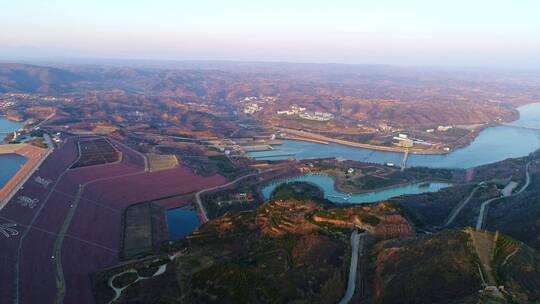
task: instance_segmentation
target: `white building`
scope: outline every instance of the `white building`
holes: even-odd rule
[[[255,103],[251,103],[243,109],[244,114],[253,114],[257,112],[262,110],[264,108],[260,107],[259,106],[259,105]]]
[[[299,114],[299,117],[304,119],[318,121],[328,121],[334,118],[334,115],[330,113],[322,112],[305,112]]]
[[[295,105],[291,105],[289,110],[285,110],[277,111],[277,114],[280,115],[296,115],[305,112],[306,108]]]
[[[437,127],[437,130],[443,132],[447,131],[453,128],[452,126],[443,126],[441,125]]]

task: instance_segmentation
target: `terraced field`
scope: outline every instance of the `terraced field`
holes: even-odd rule
[[[76,168],[117,162],[120,158],[120,153],[107,139],[103,138],[92,138],[90,139],[86,139],[79,141],[79,149],[80,157],[78,160],[71,168]]]

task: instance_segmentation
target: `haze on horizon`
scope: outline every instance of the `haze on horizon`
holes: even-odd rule
[[[33,0],[11,1],[3,0],[0,12],[0,59],[75,58],[272,61],[354,63],[411,65],[466,66],[540,68],[540,2],[532,0],[510,0],[442,1],[414,0],[404,1],[390,0],[368,1],[340,0],[332,1],[310,0],[287,1],[283,0],[264,1],[242,0],[216,1],[206,0],[190,1],[159,0],[154,2],[135,0],[103,1]]]

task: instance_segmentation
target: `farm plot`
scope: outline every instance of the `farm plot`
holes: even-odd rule
[[[159,206],[150,202],[146,202],[144,203],[134,204],[125,209],[123,220],[123,233],[121,245],[121,256],[125,259],[137,257],[147,254],[152,254],[156,250],[159,245],[159,243],[157,235],[160,230],[166,229],[163,224],[164,213]]]
[[[80,157],[78,161],[72,167],[73,169],[83,167],[117,162],[120,158],[120,154],[116,148],[105,138],[93,138],[79,141],[79,145]]]

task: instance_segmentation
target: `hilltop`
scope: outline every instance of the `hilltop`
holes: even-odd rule
[[[361,230],[372,231],[377,238],[412,237],[412,232],[406,221],[398,214],[398,210],[385,203],[365,207],[327,208],[312,201],[290,199],[272,201],[263,205],[254,213],[229,213],[204,225],[185,240],[171,245],[170,251],[177,252],[174,261],[169,263],[166,274],[130,286],[124,293],[119,302],[143,302],[151,298],[154,302],[167,302],[167,296],[180,303],[252,303],[256,302],[275,303],[297,302],[302,303],[316,302],[325,303],[335,303],[343,296],[347,280],[350,255],[349,235],[354,227]],[[109,277],[129,267],[123,267],[95,275],[98,303],[104,303],[111,299],[112,291],[107,285]],[[149,287],[164,286],[158,290]],[[147,268],[144,263],[136,267]]]
[[[9,92],[14,93],[18,92],[35,93],[58,94],[65,93],[73,90],[77,82],[79,82],[84,79],[79,75],[63,69],[51,67],[46,67],[34,65],[20,64],[0,64],[0,93]]]
[[[156,256],[136,263],[123,265],[94,275],[94,286],[98,303],[107,303],[115,295],[108,284],[124,288],[116,303],[144,302],[151,300],[156,303],[336,303],[345,292],[350,258],[349,235],[353,228],[366,232],[371,238],[360,257],[358,285],[363,287],[354,296],[357,301],[369,303],[489,303],[536,303],[540,298],[540,256],[535,250],[505,235],[471,230],[458,230],[444,231],[433,235],[415,236],[406,220],[400,214],[400,210],[388,203],[341,208],[328,208],[309,200],[273,200],[264,204],[254,213],[229,213],[204,225],[184,240],[169,244],[169,256]],[[146,278],[135,283],[133,273]]]
[[[455,230],[415,239],[403,240],[392,240],[378,243],[372,251],[377,260],[372,264],[374,290],[372,299],[374,303],[537,303],[540,299],[540,255],[528,246],[505,235],[467,230]],[[489,241],[488,245],[479,242],[479,237]],[[490,276],[495,281],[490,284],[489,280]],[[482,250],[486,250],[486,261]],[[476,241],[471,238],[474,233]]]
[[[93,130],[97,123],[110,129],[118,129],[191,138],[222,138],[231,136],[246,137],[284,130],[303,131],[300,137],[325,138],[384,147],[395,147],[395,136],[405,133],[416,139],[415,149],[441,152],[468,144],[482,129],[494,124],[512,121],[518,117],[516,106],[538,101],[538,83],[535,78],[517,73],[511,79],[506,72],[495,73],[363,65],[311,65],[279,64],[272,67],[262,64],[165,64],[87,65],[59,64],[48,66],[0,63],[0,93],[15,93],[45,95],[56,98],[53,105],[58,114],[56,122],[60,125],[70,123],[72,127]],[[5,102],[16,102],[0,112],[9,111],[13,117],[35,118],[25,110],[43,96],[25,96],[21,98],[7,97]],[[247,129],[237,134],[237,129]]]

